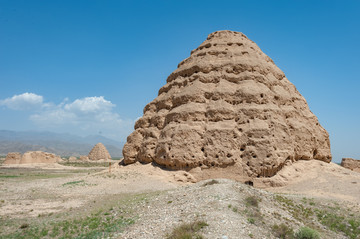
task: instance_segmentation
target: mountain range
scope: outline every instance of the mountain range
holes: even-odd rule
[[[63,134],[45,131],[46,132],[32,131],[20,131],[0,130],[0,155],[5,155],[9,152],[17,152],[24,153],[27,151],[32,151],[39,150],[63,156],[72,156],[87,155],[95,144],[100,142],[104,144],[112,157],[122,157],[122,148],[124,143],[113,140],[100,135],[92,135],[84,137],[68,134]]]

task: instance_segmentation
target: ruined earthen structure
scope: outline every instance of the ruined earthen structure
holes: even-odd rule
[[[60,162],[62,161],[61,157],[54,154],[40,151],[29,151],[21,155],[21,153],[8,153],[8,154],[5,160],[4,164],[28,164],[47,163],[55,163]]]
[[[19,164],[21,160],[22,155],[20,154],[22,153],[16,152],[9,152],[6,157],[4,163],[5,164]]]
[[[89,157],[85,155],[80,155],[79,160],[82,161],[88,161],[89,159]]]
[[[89,159],[92,160],[110,160],[111,158],[111,157],[105,146],[101,143],[97,143],[90,152],[88,156]]]
[[[236,165],[249,177],[262,177],[272,176],[286,164],[298,160],[318,159],[327,162],[331,161],[330,143],[328,133],[319,123],[317,118],[310,110],[305,99],[268,56],[264,54],[256,44],[241,33],[229,31],[219,31],[210,34],[205,42],[191,52],[190,57],[181,62],[176,70],[168,77],[167,82],[159,91],[158,96],[144,108],[144,115],[135,123],[135,131],[129,136],[123,149],[124,163],[129,164],[139,161],[143,163],[153,162],[170,169],[189,169],[197,167],[225,167]]]
[[[77,162],[77,158],[74,156],[70,156],[68,160],[71,161],[75,162],[76,160]]]
[[[349,169],[353,171],[359,172],[360,174],[360,160],[358,160],[350,158],[342,158],[341,166],[342,166]]]
[[[25,153],[24,154],[21,159],[20,164],[41,163],[56,163],[62,161],[62,159],[58,156],[54,154],[40,151],[29,151]]]

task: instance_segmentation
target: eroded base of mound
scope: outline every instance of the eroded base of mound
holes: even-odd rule
[[[317,160],[299,160],[283,168],[273,177],[266,177],[250,178],[243,173],[241,166],[236,164],[225,168],[208,168],[206,169],[198,167],[189,171],[174,171],[160,168],[151,164],[145,164],[138,163],[125,166],[120,166],[117,170],[132,170],[154,176],[170,182],[187,183],[197,182],[209,179],[213,179],[224,178],[233,180],[251,185],[257,188],[261,188],[275,192],[284,193],[301,194],[311,196],[331,198],[355,202],[360,204],[360,193],[358,188],[360,184],[360,173],[344,168],[334,163],[328,163]]]
[[[300,160],[283,168],[274,177],[258,178],[251,178],[244,175],[241,170],[241,165],[236,165],[224,168],[215,168],[201,169],[200,167],[193,169],[188,172],[182,171],[173,171],[159,168],[150,164],[145,165],[138,163],[123,167],[125,169],[138,171],[144,173],[149,173],[153,176],[157,175],[168,181],[183,183],[197,182],[208,179],[225,178],[234,180],[251,185],[257,188],[262,188],[270,191],[282,193],[293,193],[311,196],[331,198],[355,202],[360,204],[360,193],[358,188],[360,184],[360,173],[354,172],[348,169],[342,167],[334,163],[327,163],[316,160]]]

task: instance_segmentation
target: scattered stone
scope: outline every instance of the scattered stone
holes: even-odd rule
[[[183,171],[179,171],[175,173],[174,176],[175,181],[185,183],[189,182],[194,183],[197,181],[190,173]]]
[[[92,160],[111,160],[111,157],[108,151],[105,146],[101,143],[97,143],[90,152],[88,156],[89,159]]]
[[[350,158],[342,158],[341,166],[342,166],[353,171],[360,172],[360,160],[358,160]]]
[[[317,118],[310,110],[305,99],[268,56],[263,53],[259,47],[242,33],[229,31],[219,31],[210,34],[207,39],[196,49],[192,51],[190,57],[181,62],[178,67],[167,79],[166,85],[161,88],[157,97],[144,108],[144,115],[135,124],[135,130],[128,138],[123,150],[124,164],[130,164],[135,162],[148,163],[152,162],[170,169],[215,168],[224,168],[236,165],[238,174],[250,177],[269,177],[274,175],[285,166],[299,160],[317,159],[326,162],[331,162],[330,142],[328,133],[320,124]]]

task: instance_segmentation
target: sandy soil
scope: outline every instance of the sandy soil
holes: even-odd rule
[[[4,202],[1,205],[0,216],[21,217],[35,217],[42,214],[58,212],[68,209],[80,207],[90,202],[99,198],[114,195],[158,191],[166,190],[175,188],[179,186],[188,184],[194,180],[189,173],[182,171],[167,171],[151,165],[141,165],[140,163],[127,166],[112,165],[110,174],[109,169],[100,168],[100,172],[92,172],[95,170],[99,171],[99,168],[90,168],[63,166],[58,164],[15,165],[4,165],[0,169],[15,172],[8,177],[15,177],[5,181],[0,181],[1,191],[0,199]],[[18,177],[19,172],[23,172],[24,177]],[[35,178],[30,175],[41,175]],[[61,175],[56,178],[56,174]]]
[[[354,203],[360,205],[360,173],[344,168],[334,163],[327,163],[315,160],[309,161],[299,161],[283,169],[275,176],[269,179],[259,180],[259,186],[269,191],[293,194],[300,194],[312,197],[319,197],[335,199],[341,201],[345,201]],[[269,185],[276,185],[279,187],[272,187]]]
[[[110,174],[107,168],[94,173],[86,173],[89,168],[72,167],[55,164],[44,164],[12,166],[6,165],[0,169],[38,169],[43,171],[63,173],[79,170],[85,170],[81,173],[73,173],[65,177],[52,177],[34,180],[23,180],[20,184],[18,180],[7,180],[6,183],[0,182],[2,189],[1,198],[4,202],[1,207],[0,216],[13,216],[17,217],[28,216],[37,216],[41,214],[54,212],[79,207],[101,196],[120,194],[159,191],[177,188],[182,185],[186,185],[196,181],[190,173],[183,171],[171,171],[163,170],[150,164],[145,165],[138,163],[127,166],[113,165]],[[351,171],[333,163],[328,164],[320,161],[314,160],[310,161],[299,161],[283,169],[275,177],[264,179],[258,179],[254,181],[256,187],[265,189],[271,192],[305,195],[311,197],[334,199],[349,202],[360,205],[360,173]],[[218,171],[214,171],[206,177],[220,178],[224,176]],[[95,170],[100,168],[90,168]]]
[[[149,164],[144,165],[139,163],[126,166],[116,164],[112,165],[110,174],[108,167],[75,167],[56,164],[22,165],[14,166],[4,165],[0,167],[0,220],[21,220],[45,218],[52,214],[74,217],[87,215],[91,212],[100,208],[107,203],[117,203],[128,195],[130,200],[134,200],[134,195],[143,194],[152,199],[138,202],[133,209],[137,216],[136,223],[121,233],[117,234],[114,238],[152,238],[156,237],[161,238],[174,227],[183,221],[194,220],[199,216],[209,222],[210,226],[205,230],[206,238],[220,238],[224,235],[234,239],[238,235],[254,234],[255,238],[274,238],[268,236],[272,221],[267,219],[273,217],[274,212],[280,213],[282,218],[293,220],[286,210],[279,206],[274,193],[280,193],[285,194],[299,202],[304,198],[311,198],[321,205],[340,205],[348,208],[355,213],[360,213],[360,173],[354,172],[332,163],[314,161],[299,161],[282,169],[275,177],[262,179],[253,179],[254,187],[250,187],[240,182],[246,179],[236,174],[236,168],[229,168],[225,170],[205,170],[195,169],[190,172],[164,170]],[[248,222],[246,216],[228,208],[236,206],[238,211],[245,210],[243,201],[246,195],[255,195],[261,200],[263,219],[267,226],[261,228]],[[203,177],[214,178],[222,178],[230,176],[230,180],[219,180],[216,185],[204,188],[205,181],[196,182],[196,174],[205,173]],[[323,233],[333,238],[345,238],[340,235],[333,235],[331,231],[324,229]],[[303,222],[299,221],[293,224],[294,229],[300,227]],[[243,226],[237,228],[238,223]]]

